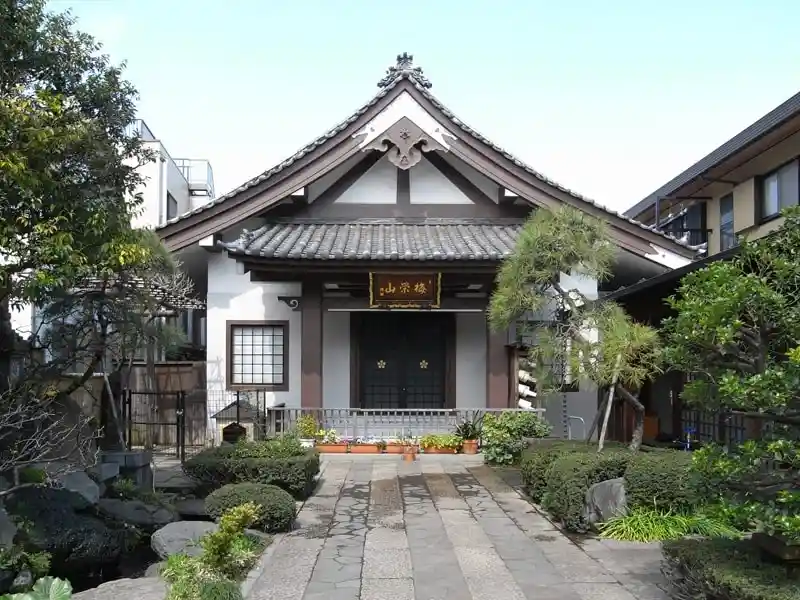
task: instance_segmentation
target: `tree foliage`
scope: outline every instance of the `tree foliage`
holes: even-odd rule
[[[800,538],[800,208],[785,211],[785,221],[778,231],[760,240],[744,242],[738,255],[727,262],[716,262],[683,278],[677,294],[668,301],[677,314],[665,322],[667,357],[672,367],[691,375],[682,396],[689,403],[701,409],[742,416],[750,420],[750,430],[755,439],[728,447],[711,447],[696,454],[695,467],[709,494],[715,496],[720,493],[765,528],[792,534]]]
[[[532,338],[527,359],[536,378],[539,394],[557,391],[564,385],[564,372],[589,381],[601,388],[615,387],[615,391],[634,408],[638,419],[631,446],[638,447],[643,433],[644,409],[637,396],[642,384],[660,372],[662,354],[658,333],[650,327],[636,323],[615,303],[587,297],[581,289],[580,280],[584,277],[600,281],[610,276],[615,250],[609,239],[606,224],[575,209],[565,207],[555,211],[538,210],[527,220],[520,233],[514,254],[503,263],[497,278],[497,285],[490,304],[489,319],[493,329],[502,330],[515,323],[521,328],[532,327],[532,332],[523,334]]]

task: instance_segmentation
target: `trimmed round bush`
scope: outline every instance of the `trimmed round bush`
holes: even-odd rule
[[[596,453],[597,449],[596,444],[588,444],[584,441],[550,440],[541,440],[531,444],[523,456],[521,464],[521,474],[526,492],[534,502],[541,503],[546,487],[548,473],[554,462],[560,456],[571,453],[582,454]],[[607,448],[622,448],[621,444],[611,442],[606,444]]]
[[[637,453],[629,463],[624,474],[626,494],[628,505],[632,508],[638,507],[659,510],[671,510],[675,512],[691,512],[697,504],[696,494],[691,482],[691,471],[692,453],[681,451],[671,450],[667,451]]]
[[[303,454],[293,455],[294,449],[287,443],[282,443],[272,440],[268,442],[246,442],[234,445],[225,445],[204,450],[184,463],[183,468],[186,475],[190,478],[204,491],[213,491],[227,484],[250,482],[270,484],[280,487],[299,499],[305,499],[313,493],[316,483],[315,478],[320,468],[319,455],[316,451],[303,449]]]
[[[237,483],[226,485],[211,493],[205,500],[205,507],[208,515],[216,520],[220,518],[227,510],[251,501],[261,508],[262,513],[259,519],[253,523],[253,528],[269,533],[285,532],[290,530],[296,516],[296,510],[294,498],[286,491],[274,485],[257,483]]]
[[[616,478],[622,477],[633,454],[627,451],[612,451],[601,453],[589,453],[575,452],[561,454],[554,460],[547,476],[546,485],[542,500],[542,506],[569,531],[578,532],[586,532],[590,528],[584,518],[585,495],[589,488],[596,483]]]

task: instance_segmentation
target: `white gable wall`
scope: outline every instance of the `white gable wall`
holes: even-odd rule
[[[339,204],[395,204],[397,196],[397,168],[384,156],[341,195],[335,202]]]
[[[423,159],[409,171],[410,185],[410,198],[411,204],[474,204],[471,200],[467,197],[450,181],[431,164],[427,159]]]

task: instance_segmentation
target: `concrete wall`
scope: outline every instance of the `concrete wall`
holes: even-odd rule
[[[486,319],[484,313],[456,313],[456,407],[460,409],[485,408],[487,404],[486,371],[487,349],[487,338]]]
[[[351,373],[350,364],[351,360],[350,343],[350,312],[326,311],[323,315],[323,408],[350,408],[350,377]]]

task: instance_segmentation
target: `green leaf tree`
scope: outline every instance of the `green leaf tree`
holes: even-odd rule
[[[18,340],[11,330],[8,311],[27,303],[43,305],[87,278],[110,276],[122,266],[145,259],[146,249],[139,244],[139,233],[131,229],[131,219],[141,200],[135,193],[141,180],[136,170],[148,157],[137,138],[125,133],[135,114],[135,89],[122,78],[121,67],[111,64],[92,37],[76,30],[70,14],[48,12],[45,0],[6,0],[0,3],[0,257],[0,392],[8,385],[11,355]],[[75,389],[83,383],[79,377],[71,384]]]
[[[800,539],[800,209],[794,208],[784,213],[785,221],[778,231],[760,240],[743,242],[739,255],[727,262],[716,262],[683,278],[677,294],[668,301],[677,314],[665,322],[666,357],[671,367],[690,375],[682,396],[686,402],[705,410],[743,417],[748,420],[751,440],[728,447],[711,447],[695,455],[695,466],[711,497],[721,493],[724,499],[734,501],[746,514],[755,515],[763,527],[792,534]]]
[[[657,332],[650,327],[636,323],[615,303],[585,297],[578,284],[581,277],[602,281],[610,275],[615,250],[609,239],[606,224],[575,209],[565,207],[554,211],[538,209],[522,227],[513,256],[505,260],[498,275],[489,310],[490,325],[496,330],[503,330],[516,322],[523,330],[530,329],[534,340],[529,349],[527,359],[536,378],[538,393],[548,394],[562,389],[565,371],[602,389],[611,389],[634,408],[637,420],[630,446],[636,450],[641,444],[644,427],[644,407],[637,397],[642,384],[660,372],[661,348]],[[605,415],[610,396],[600,406],[588,435],[590,439]]]

